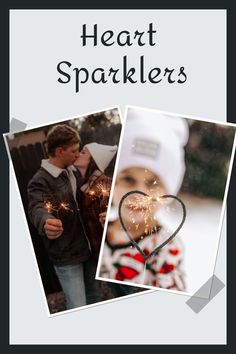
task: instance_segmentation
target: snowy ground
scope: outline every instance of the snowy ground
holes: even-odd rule
[[[185,202],[187,213],[186,221],[180,233],[180,236],[184,242],[185,252],[185,257],[184,266],[186,274],[187,292],[193,293],[201,287],[213,274],[216,257],[220,236],[220,223],[222,208],[222,202],[216,199],[196,197],[192,195],[183,194],[179,197]],[[179,218],[175,215],[177,220]]]

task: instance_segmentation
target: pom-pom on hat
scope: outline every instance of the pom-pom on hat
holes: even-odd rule
[[[127,115],[118,168],[118,173],[128,168],[135,167],[142,167],[148,169],[160,178],[168,193],[176,196],[181,186],[185,172],[185,156],[184,147],[188,140],[188,125],[185,119],[159,112],[136,108],[128,108]]]
[[[86,144],[84,147],[86,147],[89,151],[91,155],[98,167],[100,171],[104,172],[104,171],[111,161],[112,159],[115,155],[117,151],[117,146],[105,145],[93,142],[93,143]]]

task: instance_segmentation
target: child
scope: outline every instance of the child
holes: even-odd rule
[[[159,197],[166,194],[176,195],[182,183],[185,171],[184,154],[184,147],[188,138],[187,123],[182,119],[153,112],[130,109],[128,112],[119,163],[110,216],[111,220],[108,226],[106,238],[101,259],[100,276],[104,278],[155,287],[185,291],[184,275],[182,270],[183,250],[182,242],[176,237],[159,251],[157,255],[147,258],[146,267],[144,256],[132,244],[121,226],[117,211],[121,199],[127,192],[137,190],[145,193],[151,197]],[[161,204],[155,203],[147,210],[141,195],[134,195],[129,197],[124,201],[121,211],[123,221],[132,238],[147,256],[166,238],[167,230],[161,222],[159,209]]]

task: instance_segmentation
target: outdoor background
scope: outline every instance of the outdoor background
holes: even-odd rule
[[[213,275],[214,271],[216,257],[219,245],[219,238],[221,230],[222,207],[228,174],[235,132],[235,128],[230,126],[197,120],[190,119],[186,119],[189,125],[189,139],[185,149],[185,154],[186,168],[185,177],[179,195],[186,205],[187,213],[186,221],[180,233],[180,235],[183,240],[185,249],[184,264],[186,275],[186,280],[187,292],[194,293],[206,281]],[[206,292],[205,297],[210,296]]]

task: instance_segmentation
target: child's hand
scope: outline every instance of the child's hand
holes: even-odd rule
[[[104,227],[106,216],[106,211],[99,214],[99,222],[101,223],[102,227]]]
[[[50,218],[45,221],[44,228],[47,238],[51,240],[55,239],[61,236],[63,232],[63,230],[62,223],[60,219],[50,219]]]

